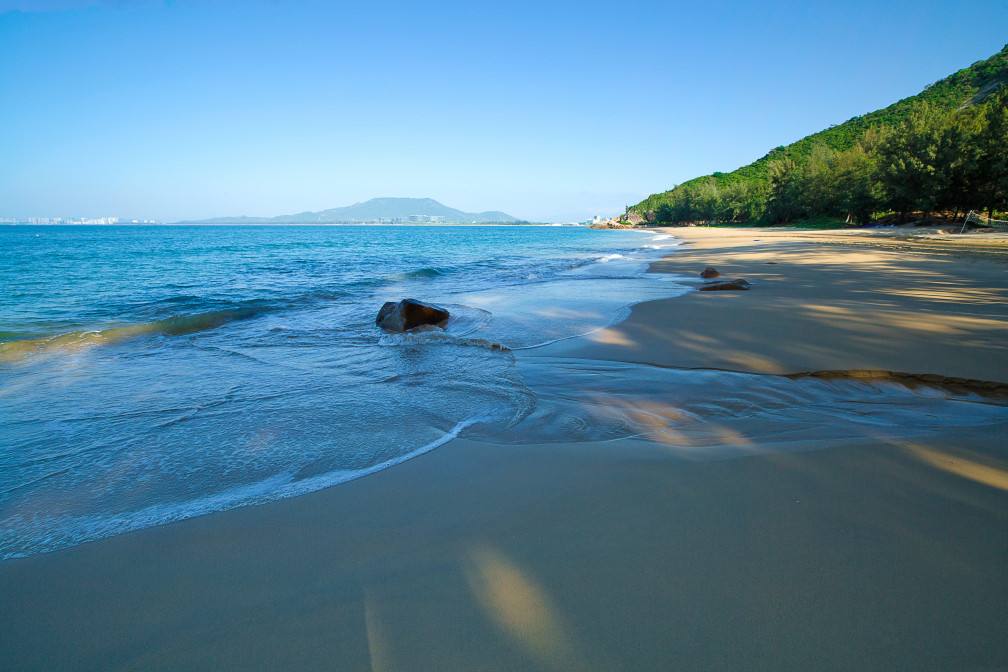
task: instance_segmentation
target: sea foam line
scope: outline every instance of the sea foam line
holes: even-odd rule
[[[411,451],[359,470],[336,470],[296,481],[293,472],[282,472],[265,479],[187,501],[151,505],[135,512],[109,517],[86,516],[60,520],[57,530],[36,540],[28,550],[0,551],[0,560],[26,557],[98,540],[117,535],[250,505],[258,505],[311,493],[373,474],[435,450],[456,438],[467,428],[482,422],[490,422],[500,418],[489,415],[480,415],[461,420],[438,438]],[[15,516],[4,521],[5,534],[0,534],[0,548],[13,546],[12,523],[19,522],[19,517]]]

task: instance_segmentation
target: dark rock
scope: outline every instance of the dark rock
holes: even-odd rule
[[[407,298],[399,302],[386,302],[379,311],[375,323],[384,330],[394,332],[402,332],[426,325],[443,326],[450,316],[449,312],[443,308],[416,300]]]
[[[708,266],[700,273],[700,277],[706,279],[715,278],[719,276],[720,274],[714,267]]]
[[[735,279],[731,280],[728,280],[705,283],[699,287],[700,291],[736,290],[748,290],[751,286],[749,282],[744,279]]]

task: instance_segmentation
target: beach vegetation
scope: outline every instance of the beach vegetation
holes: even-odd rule
[[[887,216],[898,221],[936,216],[958,218],[969,209],[993,214],[1008,211],[1008,45],[998,53],[926,88],[924,92],[867,115],[859,116],[785,146],[776,147],[759,160],[728,173],[718,172],[688,181],[660,194],[655,194],[627,210],[657,225],[707,224],[792,224],[808,220],[865,224]]]

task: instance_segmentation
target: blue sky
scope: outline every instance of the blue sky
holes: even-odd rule
[[[465,210],[500,209],[528,219],[568,220],[621,212],[624,205],[696,175],[737,167],[804,135],[915,93],[927,84],[999,50],[1008,39],[1008,1],[799,3],[795,2],[529,3],[115,2],[0,0],[0,216],[125,216],[171,220],[240,214],[269,215],[340,206],[376,196],[429,196]]]

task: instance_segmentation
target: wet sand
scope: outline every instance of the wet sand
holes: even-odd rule
[[[304,497],[197,518],[0,565],[0,658],[5,669],[669,670],[1008,670],[1008,452],[1002,439],[1008,423],[901,437],[899,427],[852,437],[826,424],[810,427],[782,453],[740,416],[725,441],[763,443],[760,455],[691,459],[666,442],[634,438],[595,442],[503,445],[463,439],[381,473]],[[755,282],[750,292],[696,294],[637,306],[628,321],[585,340],[570,341],[524,355],[529,363],[542,354],[760,372],[874,369],[1008,382],[1006,349],[1008,267],[996,260],[928,251],[905,254],[803,232],[681,231],[690,243],[659,269],[693,274],[708,263]],[[825,319],[845,309],[850,320]]]
[[[932,238],[908,239],[890,231],[808,231],[761,229],[684,228],[667,230],[685,241],[679,252],[652,266],[653,270],[687,276],[700,283],[698,272],[712,264],[725,278],[744,277],[755,285],[750,291],[695,292],[671,301],[648,302],[634,307],[631,317],[613,328],[602,330],[581,341],[568,341],[537,351],[541,354],[610,359],[689,368],[709,368],[781,374],[815,371],[870,370],[936,375],[1008,383],[1008,243],[999,236],[944,236],[940,250],[933,250]]]

